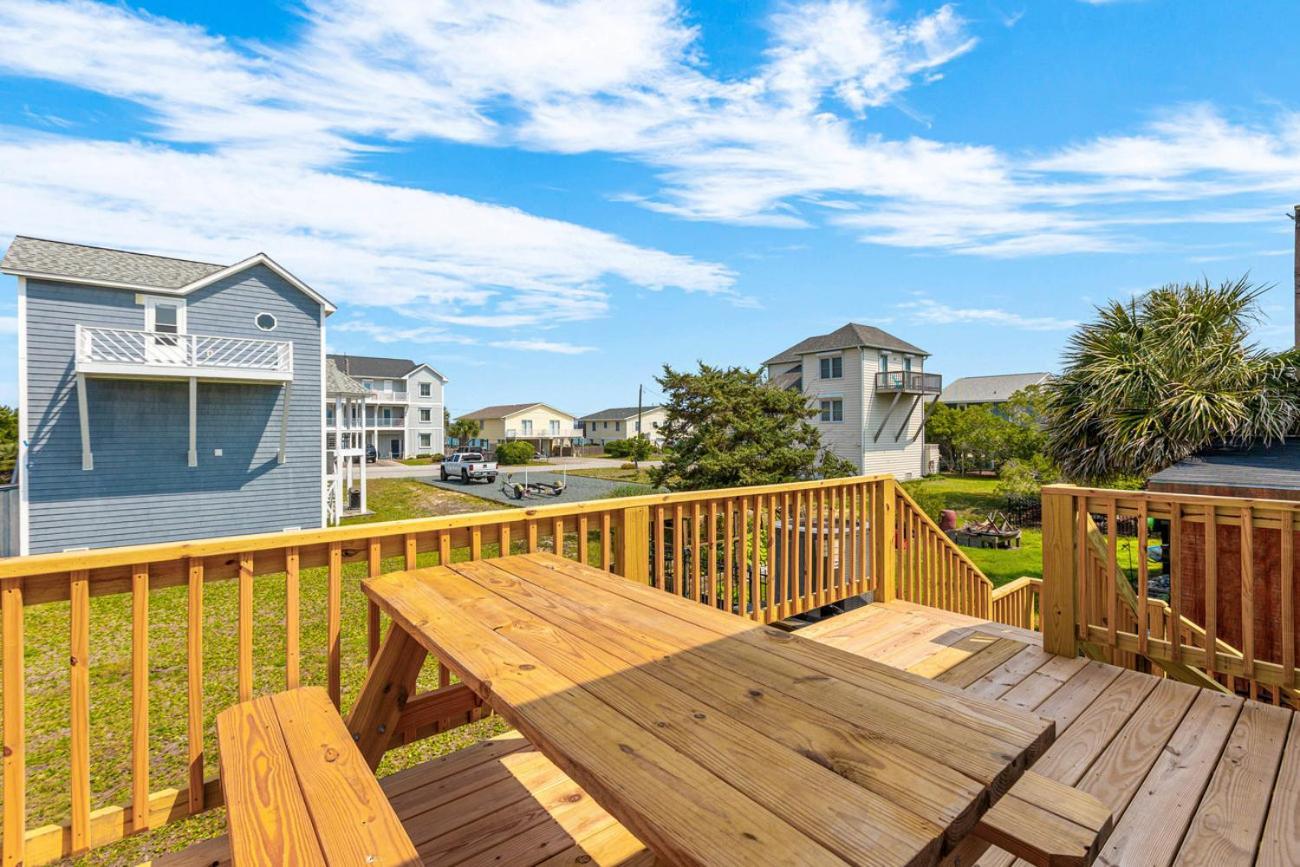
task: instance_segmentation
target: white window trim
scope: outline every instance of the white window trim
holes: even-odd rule
[[[272,332],[278,328],[278,318],[273,314],[267,311],[262,311],[254,315],[254,324],[257,329],[264,332]],[[273,324],[268,328],[263,328],[258,320],[263,316],[269,316]]]
[[[823,395],[818,397],[818,421],[825,424],[844,424],[844,402],[842,396],[829,396]],[[823,402],[832,404],[828,411],[832,414],[832,418],[828,419],[821,418],[821,415],[824,410],[821,405]],[[833,405],[835,401],[840,401],[841,418],[837,420],[833,418]]]
[[[418,420],[420,425],[433,425],[433,414],[431,409],[425,408],[421,408],[417,411],[419,412]],[[424,417],[427,412],[428,418]]]
[[[177,307],[177,326],[179,334],[187,334],[186,299],[173,297],[144,296],[145,314],[145,331],[155,331],[156,319],[156,310],[159,305],[172,306]]]
[[[836,380],[843,379],[843,358],[842,353],[837,353],[833,354],[818,356],[818,378],[822,380]],[[828,366],[832,375],[826,376],[821,376],[821,362],[824,360],[829,362]],[[839,376],[834,376],[834,365],[833,360],[837,358],[841,359],[840,372]]]

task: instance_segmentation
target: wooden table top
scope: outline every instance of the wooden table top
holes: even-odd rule
[[[930,864],[971,830],[994,792],[1003,793],[1055,737],[1052,722],[967,695],[832,647],[725,613],[550,554],[529,554],[383,575],[363,581],[363,589],[398,625],[447,666],[656,853],[676,864]]]

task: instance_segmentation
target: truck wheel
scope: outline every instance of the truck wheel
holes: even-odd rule
[[[440,481],[446,482],[449,477],[447,472],[445,468],[440,468]]]
[[[463,484],[468,485],[470,481],[469,478],[468,470],[462,470],[461,479]]]

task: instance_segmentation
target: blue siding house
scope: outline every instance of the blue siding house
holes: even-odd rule
[[[319,527],[324,525],[324,461],[323,422],[325,319],[335,307],[263,253],[226,266],[17,236],[5,254],[0,270],[18,277],[21,554]]]

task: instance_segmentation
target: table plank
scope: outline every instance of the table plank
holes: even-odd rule
[[[412,580],[413,573],[393,573],[366,581],[364,587],[395,621],[445,664],[641,840],[668,859],[685,864],[751,864],[755,863],[838,864],[844,861],[760,805],[679,754],[628,718],[589,698],[589,694],[511,642],[462,613],[425,581]]]
[[[759,733],[815,760],[870,791],[883,795],[929,821],[954,832],[948,836],[956,840],[972,829],[986,786],[922,750],[906,746],[918,720],[905,708],[882,712],[873,694],[865,693],[839,707],[843,717],[829,713],[823,697],[830,688],[822,679],[802,684],[793,696],[782,691],[767,672],[751,673],[741,661],[718,664],[707,656],[666,643],[664,636],[642,628],[647,615],[634,609],[610,610],[597,598],[585,593],[585,603],[529,584],[490,561],[457,565],[453,568],[484,583],[489,588],[541,616],[562,633],[597,637],[601,647],[711,709],[743,721],[752,738]],[[972,760],[969,764],[993,781],[1005,766],[1005,762],[980,765]],[[807,678],[807,671],[796,668],[786,678],[792,684]],[[951,741],[935,741],[931,746],[951,752]],[[764,655],[759,661],[766,665],[775,664]]]
[[[326,692],[319,688],[299,688],[270,696],[297,779],[325,858],[332,864],[409,865],[420,863],[416,850],[375,777],[351,739]]]
[[[221,758],[221,783],[229,820],[231,856],[235,863],[324,865],[326,861],[319,845],[307,806],[296,783],[292,762],[285,748],[278,717],[269,695],[222,710],[217,720],[218,747]]]
[[[940,827],[900,808],[892,801],[859,787],[810,757],[791,750],[724,714],[716,713],[690,694],[652,676],[636,662],[628,662],[583,637],[597,633],[600,623],[589,616],[572,629],[558,628],[474,579],[486,576],[508,576],[486,561],[475,564],[456,564],[450,568],[454,574],[438,573],[436,590],[525,651],[545,660],[560,674],[570,678],[591,695],[631,719],[681,753],[784,818],[788,822],[854,863],[896,864],[909,862],[921,851],[931,860],[938,854]],[[818,798],[807,798],[808,791],[817,791]],[[532,600],[545,604],[535,593]]]
[[[965,775],[1003,791],[1024,768],[1031,739],[1003,726],[986,727],[979,718],[972,720],[939,707],[951,696],[930,686],[936,708],[928,708],[923,701],[925,683],[910,696],[915,700],[900,701],[896,694],[917,685],[890,680],[882,682],[873,669],[849,674],[816,653],[824,668],[812,671],[800,652],[819,644],[756,625],[739,632],[720,635],[677,620],[666,620],[653,608],[623,605],[572,582],[570,572],[547,568],[549,564],[523,560],[509,565],[512,573],[546,590],[554,599],[567,599],[571,608],[586,612],[599,612],[607,629],[621,631],[628,649],[648,648],[682,662],[700,659],[725,680],[741,673],[754,680],[766,696],[777,692],[830,716],[871,727],[871,736],[940,759]],[[756,629],[786,637],[781,642],[755,644],[751,640]],[[705,609],[704,613],[724,623],[735,618]],[[1037,719],[1035,724],[1050,731],[1050,724]]]

